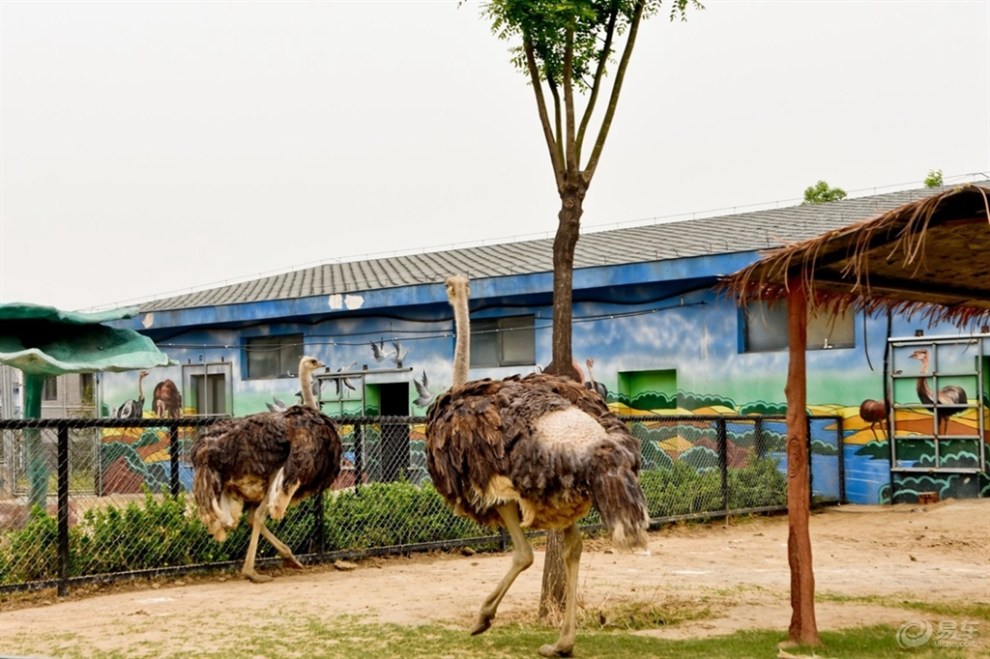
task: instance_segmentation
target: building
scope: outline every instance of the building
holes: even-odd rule
[[[325,411],[332,414],[423,415],[430,395],[448,387],[453,347],[452,319],[442,281],[455,272],[472,278],[472,377],[498,377],[537,369],[551,361],[552,240],[545,239],[323,265],[141,304],[137,317],[115,323],[148,334],[175,364],[152,372],[143,390],[136,373],[102,374],[100,414],[110,417],[127,401],[147,393],[144,415],[155,415],[154,387],[169,381],[182,395],[182,414],[246,414],[296,401],[295,367],[301,354],[314,355],[329,365],[320,389]],[[925,188],[862,197],[816,206],[798,206],[583,234],[575,255],[573,351],[582,378],[601,388],[618,412],[650,410],[671,414],[723,413],[754,414],[783,411],[787,337],[784,309],[756,305],[741,309],[715,289],[720,278],[754,261],[763,250],[812,237],[931,194]],[[927,327],[903,317],[875,317],[851,313],[840,316],[822,315],[810,318],[808,345],[808,398],[811,409],[845,417],[846,488],[851,501],[879,501],[890,478],[889,449],[857,412],[862,400],[884,398],[884,354],[891,341],[895,402],[907,402],[921,373],[909,354],[920,345],[930,346],[942,371],[957,373],[957,384],[973,392],[974,407],[952,417],[952,435],[984,435],[983,411],[989,387],[990,334],[983,328]],[[983,472],[979,479],[932,476],[945,492],[971,496],[988,492],[983,440],[957,446],[961,461]],[[899,425],[905,432],[919,432],[902,419]]]

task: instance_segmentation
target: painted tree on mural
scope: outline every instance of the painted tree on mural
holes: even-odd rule
[[[484,5],[483,14],[491,23],[494,35],[513,44],[511,62],[528,77],[534,91],[537,109],[561,203],[553,252],[554,274],[553,292],[552,373],[570,375],[572,359],[572,297],[573,263],[583,209],[583,202],[598,165],[616,110],[621,90],[642,20],[659,13],[664,3],[654,0],[493,0]],[[540,610],[543,616],[564,600],[564,570],[560,533],[551,533],[548,545]],[[701,9],[699,0],[672,0],[668,5],[670,19],[685,19],[689,5]],[[584,97],[583,110],[579,110],[578,96]]]

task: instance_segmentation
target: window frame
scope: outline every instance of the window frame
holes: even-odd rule
[[[300,333],[283,334],[245,337],[243,341],[244,351],[244,362],[245,380],[261,380],[297,377],[299,362],[304,353],[304,335]],[[274,366],[266,368],[260,368],[265,365],[261,359],[264,355],[275,360]]]
[[[519,315],[473,320],[471,326],[471,359],[470,368],[493,368],[535,365],[536,352],[535,347],[535,315],[531,314]],[[506,357],[507,351],[518,350],[525,353],[519,358]],[[494,339],[494,346],[478,345],[480,341],[489,338]],[[526,342],[522,346],[509,342],[509,337],[519,337],[518,343]],[[494,350],[494,361],[480,361]]]
[[[753,302],[740,308],[739,312],[740,324],[740,353],[753,353],[781,352],[789,349],[788,320],[788,308],[785,300],[772,304],[760,302]],[[839,315],[824,311],[814,311],[809,308],[808,315],[806,351],[856,348],[855,323],[857,312],[846,309]],[[758,347],[753,347],[754,343],[751,332],[758,312],[762,317],[762,322],[768,326],[767,336],[762,336]]]

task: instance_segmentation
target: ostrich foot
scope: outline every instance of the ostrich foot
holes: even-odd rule
[[[288,568],[295,569],[304,569],[305,566],[293,555],[292,555],[282,557],[283,566]]]
[[[470,632],[472,636],[480,634],[484,632],[490,628],[493,616],[489,616],[482,613],[475,625]]]
[[[564,647],[557,644],[542,645],[539,651],[540,655],[546,657],[568,657],[572,656],[573,647]]]
[[[266,575],[261,574],[254,571],[242,571],[242,575],[247,579],[254,583],[267,583],[272,581],[273,577]]]

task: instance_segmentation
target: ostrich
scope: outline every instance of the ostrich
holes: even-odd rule
[[[949,417],[964,410],[968,407],[968,399],[965,391],[962,387],[955,385],[947,385],[939,389],[936,402],[926,377],[928,372],[929,364],[929,354],[927,349],[917,349],[909,357],[920,361],[920,373],[917,379],[916,390],[920,402],[926,405],[933,405],[933,412],[939,428],[939,435],[943,435],[947,429],[949,421]]]
[[[607,400],[608,391],[605,385],[595,380],[593,374],[594,359],[589,357],[585,362],[588,372],[588,380],[585,384],[586,387],[595,391],[605,400]]]
[[[150,373],[145,370],[140,370],[138,378],[138,398],[125,401],[116,411],[116,418],[123,419],[139,419],[143,417],[143,410],[145,398],[143,392],[143,381]]]
[[[166,418],[179,419],[182,415],[182,396],[178,389],[172,380],[166,379],[157,384],[153,392],[153,402],[152,407],[159,418]]]
[[[870,428],[874,435],[875,439],[879,439],[876,432],[876,427],[879,422],[881,430],[890,412],[890,407],[888,403],[872,399],[866,399],[861,404],[859,411],[860,418],[871,423]]]
[[[623,423],[609,411],[602,399],[574,380],[540,373],[497,380],[467,381],[469,355],[468,280],[456,275],[446,280],[447,295],[454,310],[456,338],[452,386],[428,408],[426,436],[427,466],[434,484],[455,512],[483,524],[504,526],[512,538],[514,549],[511,567],[483,604],[472,635],[488,630],[501,600],[517,576],[533,563],[533,552],[522,528],[564,530],[564,552],[567,590],[562,628],[557,642],[539,649],[543,656],[568,656],[575,642],[576,592],[582,541],[576,523],[595,505],[618,547],[646,547],[647,514],[644,497],[638,481],[639,445]]]
[[[266,516],[281,520],[289,504],[312,494],[320,495],[339,475],[342,445],[333,421],[320,412],[312,394],[311,381],[313,371],[323,365],[313,357],[302,357],[299,369],[299,379],[305,405],[288,407],[285,411],[263,413],[222,421],[207,428],[193,443],[191,457],[195,472],[193,490],[200,518],[217,541],[223,543],[229,530],[237,527],[242,510],[246,503],[252,529],[242,574],[254,583],[270,581],[271,577],[256,573],[254,566],[259,534],[264,536],[274,547],[287,566],[302,568],[288,546],[281,542],[265,525]]]

